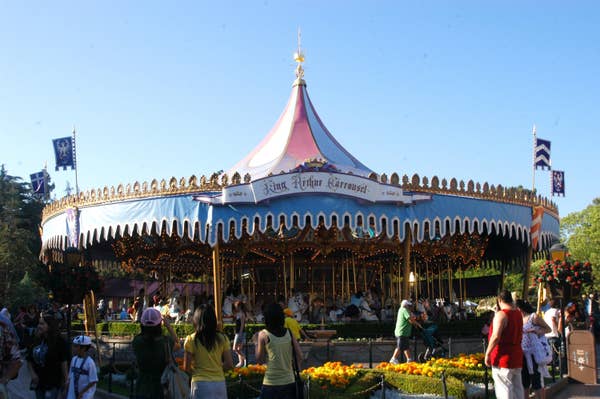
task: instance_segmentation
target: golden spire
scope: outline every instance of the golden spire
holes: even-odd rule
[[[298,37],[297,35],[298,44],[297,49],[293,56],[295,61],[297,65],[295,72],[296,76],[296,80],[294,82],[293,86],[300,85],[306,85],[303,79],[304,75],[304,70],[302,64],[305,60],[305,56],[303,51],[301,47],[301,31],[298,27]]]

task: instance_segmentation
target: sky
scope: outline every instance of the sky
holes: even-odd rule
[[[462,179],[497,185],[532,187],[532,127],[536,124],[538,137],[552,141],[552,168],[565,171],[566,197],[553,197],[562,216],[583,209],[600,195],[599,165],[600,47],[600,2],[524,1],[176,1],[5,1],[0,1],[0,162],[10,174],[27,180],[47,163],[57,198],[65,195],[66,182],[75,185],[74,171],[56,171],[51,139],[70,135],[74,125],[77,132],[78,183],[81,190],[145,181],[206,175],[229,168],[251,151],[272,128],[287,103],[295,76],[292,55],[297,45],[297,31],[300,26],[305,54],[305,78],[311,99],[324,124],[340,143],[365,165],[379,173]],[[550,197],[550,172],[537,170],[534,184],[540,194]]]

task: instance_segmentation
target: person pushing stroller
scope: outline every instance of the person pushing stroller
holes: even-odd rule
[[[425,352],[419,353],[417,357],[419,362],[423,362],[427,361],[433,357],[446,357],[447,349],[443,346],[443,342],[439,333],[437,324],[429,319],[426,312],[422,312],[415,317],[419,324],[416,328],[420,331],[421,337],[426,348]]]
[[[403,351],[407,363],[413,361],[410,354],[410,344],[409,340],[412,333],[412,326],[414,325],[421,329],[422,327],[411,312],[410,310],[414,304],[409,300],[404,299],[401,303],[397,318],[395,330],[395,335],[397,339],[397,344],[392,357],[389,362],[392,364],[399,364],[398,358]]]

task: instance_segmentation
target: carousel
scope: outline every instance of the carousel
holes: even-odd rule
[[[251,307],[260,303],[299,296],[295,311],[303,311],[302,294],[333,304],[347,302],[356,292],[369,292],[379,296],[379,302],[396,304],[412,295],[465,298],[468,290],[467,283],[454,284],[451,278],[467,268],[491,265],[503,271],[506,267],[527,268],[529,258],[543,254],[558,235],[559,219],[556,204],[527,190],[451,179],[379,173],[367,167],[345,149],[326,128],[309,97],[303,69],[304,55],[299,47],[295,54],[296,76],[287,105],[271,130],[257,147],[228,171],[205,176],[145,182],[94,189],[57,200],[43,210],[42,256],[46,263],[62,262],[66,252],[77,250],[84,262],[92,264],[99,269],[118,268],[143,272],[152,280],[193,279],[211,284],[219,318],[228,316],[232,291],[246,300]],[[532,210],[535,206],[544,210],[538,245],[531,246]]]

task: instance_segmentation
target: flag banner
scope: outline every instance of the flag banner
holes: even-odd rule
[[[47,183],[46,172],[44,170],[30,175],[32,190],[35,196],[45,196],[47,193]]]
[[[65,171],[69,167],[75,170],[76,166],[76,161],[74,143],[73,137],[62,137],[64,138],[54,139],[53,144],[56,162],[55,170],[57,170],[57,172],[61,166]]]
[[[550,157],[551,143],[550,141],[537,138],[535,138],[534,149],[534,165],[535,169],[539,168],[543,169],[547,168],[549,171],[551,168],[551,161]]]
[[[542,221],[544,213],[544,209],[541,205],[533,208],[532,220],[530,232],[531,236],[531,244],[534,251],[538,249],[539,238],[542,225]]]
[[[79,222],[79,210],[75,207],[67,208],[66,213],[66,228],[68,239],[68,246],[71,247],[78,248],[79,244],[80,225]]]
[[[565,196],[565,190],[564,171],[561,171],[553,170],[551,174],[551,176],[552,182],[551,180],[552,188],[552,195],[555,196],[561,196],[559,195]]]

